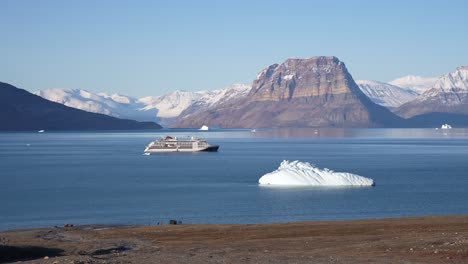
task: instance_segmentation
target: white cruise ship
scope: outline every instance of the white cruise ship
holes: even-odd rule
[[[152,142],[145,147],[144,153],[149,154],[155,153],[174,152],[196,152],[201,151],[216,152],[220,145],[210,145],[206,140],[198,139],[193,137],[186,139],[179,139],[176,137],[166,136],[166,137]]]

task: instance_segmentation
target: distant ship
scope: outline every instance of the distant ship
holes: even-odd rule
[[[219,145],[210,145],[206,140],[198,139],[193,137],[186,139],[177,139],[177,137],[166,136],[166,137],[152,142],[145,147],[144,153],[149,154],[155,153],[172,152],[197,152],[201,151],[210,152],[215,152],[219,149]]]

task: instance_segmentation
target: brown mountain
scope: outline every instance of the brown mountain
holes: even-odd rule
[[[247,97],[230,100],[222,104],[210,109],[185,115],[182,112],[181,119],[175,126],[180,127],[199,127],[203,125],[218,126],[228,128],[295,127],[316,127],[320,126],[335,127],[368,127],[401,126],[404,121],[385,108],[374,103],[366,96],[362,92],[356,84],[343,63],[335,57],[314,57],[309,59],[288,59],[284,63],[271,65],[258,74]]]

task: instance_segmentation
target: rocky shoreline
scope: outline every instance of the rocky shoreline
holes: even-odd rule
[[[229,225],[176,225],[154,226],[83,226],[61,227],[6,231],[0,232],[0,263],[20,262],[25,263],[185,263],[468,263],[468,214],[458,216],[444,216],[388,219],[344,221],[286,223],[278,224]]]

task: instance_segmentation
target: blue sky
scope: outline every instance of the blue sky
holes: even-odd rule
[[[98,92],[116,92],[135,96],[160,95],[173,90],[211,90],[224,87],[234,83],[251,83],[259,71],[270,64],[279,63],[290,57],[303,58],[325,55],[333,55],[344,61],[354,78],[387,81],[406,75],[437,76],[454,70],[457,66],[468,65],[468,1],[417,1],[363,1],[354,0],[342,1],[202,1],[96,1],[0,0],[0,33],[2,37],[0,48],[0,80],[31,91],[49,88],[78,88]]]

